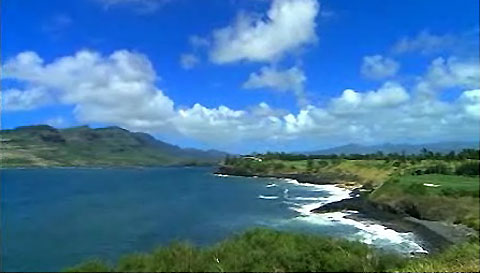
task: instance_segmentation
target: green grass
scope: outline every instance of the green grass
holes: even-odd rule
[[[450,175],[429,174],[431,175],[407,176],[403,176],[390,179],[372,193],[369,197],[372,201],[379,203],[386,204],[394,208],[405,211],[414,217],[431,220],[441,220],[453,223],[461,223],[480,231],[480,226],[479,181],[479,177],[470,177]],[[428,187],[423,184],[430,184],[441,185],[438,187]]]
[[[411,260],[404,265],[396,270],[402,272],[480,272],[480,248],[478,243],[465,243],[460,245],[454,246],[441,253],[424,258]]]
[[[349,272],[384,271],[391,266],[400,266],[404,264],[404,260],[396,256],[378,252],[366,245],[357,242],[310,235],[289,233],[262,229],[255,229],[222,242],[212,247],[204,248],[198,248],[186,243],[175,243],[167,247],[161,247],[150,253],[138,253],[129,255],[122,258],[114,266],[94,260],[66,269],[71,272],[100,271],[121,271],[158,272],[162,271],[185,272],[222,272],[226,271],[241,272],[280,272],[327,271],[332,272],[345,271]]]
[[[395,171],[394,162],[388,162],[384,160],[354,160],[332,159],[324,160],[313,160],[310,169],[308,166],[308,160],[297,160],[293,161],[281,160],[264,160],[260,162],[249,160],[237,160],[233,165],[235,168],[249,172],[253,174],[303,173],[329,175],[333,177],[339,177],[340,182],[346,182],[342,180],[350,182],[354,181],[361,184],[379,185],[389,177]]]
[[[401,176],[397,185],[400,186],[404,190],[408,190],[414,185],[420,185],[424,187],[425,193],[423,194],[442,195],[449,195],[449,193],[458,193],[455,195],[462,196],[478,196],[480,189],[479,177],[472,177],[451,175],[431,174],[427,175],[411,176]],[[425,184],[430,184],[439,185],[439,187],[428,187],[423,185]]]
[[[459,271],[478,271],[478,244],[471,243],[454,247],[442,253],[430,257],[409,259],[374,249],[362,243],[320,236],[282,232],[264,229],[255,229],[226,240],[213,246],[204,248],[198,248],[186,243],[174,243],[167,247],[161,247],[149,253],[137,253],[124,256],[114,266],[96,259],[65,269],[70,272],[216,272],[347,272],[376,272],[433,269],[440,271],[452,270]]]

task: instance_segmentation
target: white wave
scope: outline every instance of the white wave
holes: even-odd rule
[[[270,184],[269,184],[265,187],[269,188],[271,187],[275,187],[278,186],[274,183]]]
[[[283,181],[287,182],[287,183],[300,185],[300,184],[297,180],[288,178],[282,178]],[[307,184],[306,182],[305,184]]]
[[[289,200],[306,201],[317,201],[322,199],[322,197],[294,197],[292,198],[286,198]]]
[[[263,199],[271,200],[272,199],[277,199],[280,197],[276,196],[269,196],[259,195],[258,198]]]
[[[229,175],[223,174],[214,174],[215,176],[222,177],[229,177]]]
[[[328,203],[329,203],[351,198],[350,195],[351,191],[334,184],[320,185],[316,184],[304,183],[300,183],[293,179],[285,179],[286,183],[294,184],[298,186],[308,187],[316,191],[320,191],[324,192],[329,195],[325,197],[310,197],[312,196],[305,197],[299,196],[291,198],[288,197],[288,189],[284,189],[284,198],[288,200],[305,201],[315,201],[315,202],[304,204],[301,206],[290,207],[290,209],[298,212],[302,215],[310,215],[312,210]]]
[[[398,232],[376,223],[365,221],[358,221],[351,219],[345,218],[346,215],[359,212],[352,211],[347,212],[337,212],[318,214],[310,214],[297,217],[296,220],[305,221],[313,224],[322,225],[333,225],[340,224],[353,226],[358,230],[355,234],[348,234],[347,238],[352,239],[359,240],[364,243],[372,245],[373,244],[380,246],[386,242],[389,244],[404,248],[405,252],[429,253],[419,245],[416,241],[415,235],[410,232],[404,233]]]
[[[282,203],[289,205],[293,205],[295,207],[299,207],[303,205],[301,204],[290,201],[282,201]]]
[[[306,187],[310,188],[313,191],[324,191],[334,195],[340,195],[344,197],[346,197],[341,199],[350,198],[349,194],[352,191],[339,186],[339,184],[319,184],[305,183],[301,183],[294,179],[291,179],[285,178],[284,181],[289,184],[293,184],[297,186]]]
[[[350,214],[359,213],[355,211],[326,213],[322,214],[313,213],[310,211],[325,204],[351,198],[350,194],[351,190],[343,188],[333,184],[324,185],[320,185],[308,183],[300,183],[296,180],[292,179],[284,179],[285,183],[293,184],[300,187],[308,187],[315,192],[324,192],[328,195],[325,197],[297,197],[287,198],[288,189],[284,193],[286,201],[282,201],[289,205],[289,209],[293,210],[301,214],[293,220],[308,222],[317,225],[347,225],[355,227],[358,231],[353,234],[345,234],[348,239],[359,240],[367,244],[384,245],[392,245],[403,249],[402,252],[419,252],[428,253],[416,241],[414,233],[401,233],[394,230],[373,222],[362,221],[358,221],[344,217]],[[313,201],[306,204],[300,204],[290,201]]]

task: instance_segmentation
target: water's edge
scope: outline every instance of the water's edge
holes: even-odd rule
[[[225,174],[217,170],[214,174],[221,177],[231,177],[270,178],[286,180],[290,183],[313,187],[328,187],[330,192],[337,192],[334,198],[332,198],[325,203],[315,203],[305,206],[298,210],[303,216],[314,215],[323,216],[330,220],[349,224],[366,231],[374,229],[384,229],[385,234],[398,233],[402,235],[408,235],[413,234],[419,247],[410,253],[411,255],[426,254],[434,252],[444,247],[448,243],[442,236],[436,236],[419,224],[413,224],[404,217],[373,207],[360,206],[351,208],[349,207],[343,207],[333,210],[329,209],[321,210],[325,207],[327,208],[332,204],[342,204],[351,200],[366,200],[364,196],[360,195],[361,187],[350,189],[341,184],[330,181],[327,183],[320,183],[316,180],[311,183],[304,179],[300,181],[289,176],[282,176],[281,174],[269,175],[253,175]],[[367,239],[364,243],[371,244]]]

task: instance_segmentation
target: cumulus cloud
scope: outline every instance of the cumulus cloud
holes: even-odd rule
[[[427,99],[420,99],[409,94],[404,86],[394,82],[386,82],[376,90],[366,91],[344,90],[341,95],[326,102],[324,107],[313,105],[304,106],[297,113],[274,108],[264,102],[246,109],[233,109],[227,106],[211,108],[198,104],[185,108],[180,108],[155,85],[156,73],[147,57],[138,53],[121,50],[106,56],[90,51],[81,51],[71,56],[62,57],[47,63],[34,52],[23,52],[3,64],[4,78],[22,82],[28,89],[16,91],[16,105],[27,105],[16,109],[31,109],[35,106],[27,93],[32,90],[43,90],[57,102],[73,106],[75,119],[83,123],[93,122],[118,125],[128,129],[181,136],[197,140],[216,148],[231,150],[238,143],[248,143],[248,147],[288,147],[293,143],[310,143],[337,144],[349,142],[369,143],[391,141],[415,141],[419,142],[478,139],[480,112],[480,89],[465,89],[456,100],[449,102],[440,101],[433,96]],[[457,84],[459,88],[471,85],[471,78],[459,75],[469,70],[452,59],[441,64],[456,80],[447,84]],[[423,78],[428,78],[430,69]]]
[[[402,104],[408,101],[410,96],[406,91],[404,87],[397,83],[393,82],[387,82],[376,91],[371,91],[362,93],[349,89],[344,90],[341,96],[338,98],[333,99],[332,108],[331,108],[334,113],[340,114],[344,114],[370,113],[380,108],[392,108]]]
[[[461,108],[461,109],[466,116],[474,120],[479,120],[480,118],[480,89],[474,89],[476,90],[471,90],[463,92],[457,101]]]
[[[14,89],[8,89],[3,91],[1,105],[2,103],[2,110],[7,111],[19,111],[30,110],[44,106],[52,102],[52,97],[42,88],[32,88],[24,90]]]
[[[398,72],[399,68],[399,64],[391,58],[384,57],[380,55],[374,55],[372,56],[365,56],[363,59],[363,63],[361,69],[361,73],[366,77],[374,79],[380,79],[389,77],[393,76]]]
[[[140,127],[145,126],[159,126],[165,123],[165,119],[174,115],[173,103],[162,91],[155,87],[154,82],[157,77],[148,59],[143,55],[123,50],[117,51],[106,57],[91,51],[80,51],[73,55],[59,58],[47,64],[34,52],[24,52],[9,60],[3,65],[4,77],[24,81],[43,90],[47,90],[62,103],[75,106],[74,111],[75,116],[82,122],[101,122]]]
[[[233,24],[223,28],[213,31],[213,42],[210,54],[210,59],[215,63],[221,64],[245,60],[248,61],[258,61],[262,62],[271,61],[278,59],[288,52],[295,50],[305,45],[316,41],[315,27],[316,27],[315,19],[319,12],[319,3],[315,0],[274,0],[268,12],[263,16],[244,13],[240,13]]]
[[[199,62],[199,59],[193,54],[181,54],[180,59],[180,63],[181,67],[187,70],[194,68]]]
[[[285,70],[278,70],[273,67],[262,67],[258,73],[251,73],[247,81],[243,84],[243,88],[248,89],[269,88],[280,91],[290,91],[295,94],[300,105],[305,105],[306,101],[304,91],[304,84],[307,79],[302,70],[297,67],[293,67],[289,69]]]
[[[419,95],[428,97],[433,96],[440,91],[445,89],[454,87],[469,88],[480,88],[480,69],[478,60],[461,60],[455,57],[451,57],[447,59],[440,57],[433,60],[430,65],[426,74],[422,77],[420,77],[416,86],[416,90],[418,91]]]

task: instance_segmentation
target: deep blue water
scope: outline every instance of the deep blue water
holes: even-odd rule
[[[199,245],[211,244],[251,227],[260,226],[303,232],[315,232],[332,236],[342,236],[362,240],[388,248],[406,251],[414,244],[405,236],[396,239],[382,237],[382,230],[378,231],[378,226],[370,226],[370,231],[358,227],[357,223],[344,222],[323,217],[301,214],[301,208],[311,206],[313,202],[324,202],[332,193],[321,188],[308,187],[281,180],[214,176],[210,168],[175,167],[171,168],[123,169],[17,169],[1,170],[1,245],[2,271],[44,271],[59,270],[95,256],[113,261],[122,255],[136,251],[148,251],[160,245],[165,245],[174,240],[186,240]]]

